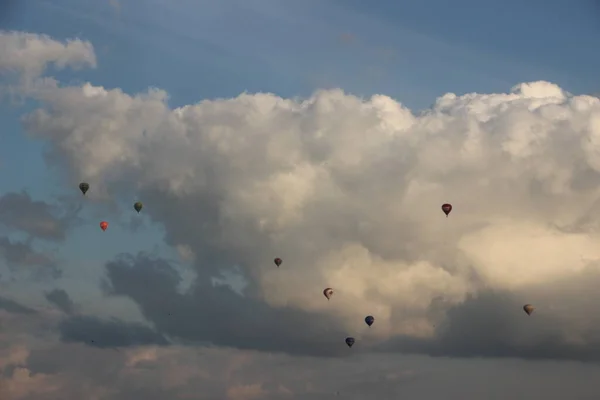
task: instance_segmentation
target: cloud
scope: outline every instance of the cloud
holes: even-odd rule
[[[260,398],[266,400],[301,399],[325,399],[333,397],[352,399],[379,398],[413,398],[434,399],[442,397],[457,400],[474,393],[492,398],[495,393],[509,393],[514,400],[524,400],[536,396],[551,400],[567,397],[575,399],[592,399],[598,388],[597,379],[598,367],[571,363],[538,363],[509,360],[473,360],[469,362],[449,359],[439,359],[434,362],[425,357],[384,355],[380,354],[361,357],[352,361],[336,359],[317,360],[309,358],[235,351],[223,348],[205,349],[182,347],[159,348],[150,346],[139,347],[121,352],[107,351],[80,345],[47,342],[42,346],[14,346],[3,351],[2,361],[10,359],[11,365],[5,367],[1,386],[8,389],[8,398],[12,400],[81,398],[114,400],[161,399],[187,399],[200,397],[207,400]]]
[[[562,284],[571,286],[574,282],[579,291],[578,296],[585,295],[586,299],[575,299],[573,293],[569,293],[557,285],[535,294],[545,306],[540,312],[529,317],[524,313],[517,315],[514,311],[522,306],[523,300],[528,298],[527,293],[485,292],[473,297],[447,311],[446,320],[440,324],[434,338],[396,337],[380,345],[379,350],[384,352],[395,351],[417,354],[426,354],[434,356],[512,358],[519,357],[531,359],[552,360],[569,359],[596,363],[600,358],[600,319],[589,312],[600,299],[591,289],[589,282],[598,278],[598,273],[595,271],[575,281]]]
[[[67,67],[77,69],[96,66],[96,59],[92,43],[78,39],[69,40],[62,42],[53,39],[46,35],[12,31],[0,31],[0,52],[2,56],[0,60],[0,72],[17,72],[28,78],[34,78],[40,76],[50,63],[57,69],[63,69]]]
[[[27,192],[15,193],[7,193],[0,197],[0,223],[9,229],[18,230],[27,233],[33,237],[57,242],[64,241],[69,220],[72,217],[68,215],[63,218],[56,215],[57,209],[44,201],[34,201]]]
[[[65,342],[82,342],[93,346],[102,348],[109,347],[136,346],[154,344],[166,345],[168,342],[164,337],[147,327],[140,324],[130,323],[126,323],[116,320],[110,320],[106,321],[94,317],[86,316],[74,316],[60,322],[59,328],[61,335],[61,339]]]
[[[18,276],[27,276],[34,279],[44,280],[49,279],[58,279],[62,274],[62,272],[51,255],[46,254],[36,251],[29,243],[15,242],[6,237],[0,237],[0,254],[5,260],[11,275],[14,279]]]
[[[164,227],[166,243],[177,249],[184,249],[197,277],[187,293],[180,290],[181,277],[168,262],[142,255],[122,257],[106,265],[110,294],[130,297],[156,329],[156,334],[187,342],[321,356],[349,354],[342,341],[347,334],[357,337],[355,353],[376,347],[440,355],[545,357],[597,360],[595,335],[600,322],[589,318],[596,304],[572,300],[598,270],[600,219],[595,211],[600,194],[600,98],[571,95],[549,81],[518,84],[509,93],[442,95],[430,109],[415,113],[383,94],[364,99],[336,90],[319,91],[307,99],[284,99],[271,94],[244,94],[232,99],[207,100],[173,110],[167,105],[168,93],[157,89],[134,95],[89,84],[78,86],[45,85],[30,93],[42,106],[23,119],[29,134],[49,144],[49,161],[77,180],[90,182],[97,198],[142,199],[146,216]],[[79,332],[79,326],[98,324],[109,336],[125,328],[80,317],[66,321],[62,331]],[[541,316],[525,319],[521,306],[533,302]],[[243,289],[213,283],[235,275]],[[543,333],[541,327],[557,321],[567,322],[559,330]],[[478,311],[483,313],[469,334],[462,334]],[[448,201],[455,207],[446,219],[439,206]],[[321,294],[324,287],[334,287],[334,297],[327,302]],[[362,319],[370,314],[377,318],[370,330]],[[274,256],[285,260],[280,269],[272,264]],[[85,340],[81,334],[71,334],[72,340]],[[571,282],[570,291],[562,290],[564,282]]]
[[[51,155],[70,173],[113,196],[128,196],[135,190],[148,206],[144,212],[166,228],[166,241],[175,247],[193,249],[199,288],[183,296],[174,292],[177,280],[167,266],[137,266],[152,261],[129,261],[130,267],[109,263],[108,271],[117,294],[130,296],[143,308],[146,317],[170,334],[196,340],[213,340],[210,328],[169,322],[166,308],[212,321],[222,318],[212,310],[236,316],[250,331],[258,332],[258,325],[248,328],[243,315],[252,315],[266,325],[293,312],[300,318],[288,326],[306,327],[322,314],[336,334],[329,335],[339,342],[347,333],[374,343],[402,335],[424,339],[435,337],[434,325],[444,312],[433,315],[431,305],[442,297],[447,309],[459,306],[469,297],[488,290],[524,293],[538,287],[552,288],[562,280],[579,276],[590,261],[598,259],[598,217],[593,213],[598,197],[600,158],[593,145],[600,130],[600,100],[587,96],[572,96],[547,81],[517,85],[509,94],[443,95],[431,109],[417,115],[390,98],[380,95],[364,100],[338,90],[322,91],[305,100],[284,99],[268,94],[245,94],[233,99],[207,101],[173,110],[166,105],[167,94],[157,89],[135,96],[90,85],[45,90],[38,95],[45,105],[24,119],[28,131],[51,144]],[[246,281],[245,298],[237,299],[231,290],[207,286],[209,278],[237,269]],[[258,338],[232,337],[226,344],[235,346],[234,340],[261,349]],[[366,314],[376,315],[376,328],[367,333],[363,319]],[[446,220],[439,207],[444,201],[454,204],[454,212]],[[320,292],[330,285],[337,293],[327,303]],[[568,335],[583,334],[587,327],[573,323]],[[280,270],[271,265],[275,255],[285,259]],[[190,300],[204,291],[212,302]],[[311,333],[298,341],[321,341]],[[279,350],[309,348],[308,342]],[[520,306],[513,306],[513,313],[520,316]],[[147,277],[142,281],[130,269]],[[301,328],[284,331],[291,336]],[[265,348],[277,347],[271,340]],[[555,310],[557,316],[570,312]],[[154,290],[145,290],[149,281]]]
[[[75,306],[73,302],[67,292],[61,289],[55,289],[45,294],[45,298],[51,303],[57,307],[62,311],[67,314],[73,314],[75,310]]]
[[[0,309],[4,310],[10,313],[23,314],[33,314],[37,312],[32,309],[7,298],[0,297]]]
[[[305,312],[294,307],[272,308],[260,301],[243,297],[226,285],[213,285],[208,281],[199,281],[185,293],[179,293],[178,288],[181,278],[178,273],[167,261],[140,255],[136,257],[123,257],[106,265],[110,294],[129,297],[137,303],[145,317],[161,332],[183,342],[200,343],[248,349],[256,349],[322,356],[348,354],[345,345],[338,339],[345,334],[340,328],[336,317]]]

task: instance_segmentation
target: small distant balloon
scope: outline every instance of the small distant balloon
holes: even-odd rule
[[[369,316],[365,317],[365,319],[366,324],[370,327],[373,324],[375,319],[374,318],[373,316]]]
[[[107,229],[109,224],[107,223],[109,222],[103,221],[101,222],[100,223],[100,227],[103,231],[107,231],[105,230]]]
[[[332,288],[325,288],[323,292],[324,296],[329,300],[333,294],[334,292]]]
[[[280,258],[275,258],[274,261],[275,264],[278,268],[282,263],[282,259]]]
[[[448,216],[452,210],[452,205],[448,203],[441,205],[441,208],[443,212],[444,212],[447,217],[449,217]]]
[[[530,304],[527,304],[523,306],[523,310],[528,314],[526,315],[531,315],[535,309],[535,307],[534,306]]]
[[[89,184],[85,182],[81,182],[79,185],[79,188],[83,195],[85,195],[89,189]]]
[[[355,339],[352,337],[347,337],[345,340],[346,344],[351,348],[354,344],[355,343]]]
[[[143,204],[141,202],[136,202],[134,205],[135,212],[136,210],[138,214],[142,209],[143,207]]]

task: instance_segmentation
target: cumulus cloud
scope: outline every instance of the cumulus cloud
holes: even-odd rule
[[[11,31],[0,31],[0,72],[14,72],[21,73],[23,77],[32,78],[40,76],[49,64],[53,64],[55,68],[62,69],[69,67],[76,69],[96,66],[96,58],[92,43],[78,39],[68,40],[64,42],[55,40],[46,35],[31,33]]]
[[[165,227],[167,243],[193,251],[199,286],[235,266],[246,281],[245,301],[261,310],[296,310],[311,316],[328,315],[334,329],[367,339],[363,318],[368,314],[376,315],[376,329],[369,330],[369,340],[380,341],[399,335],[435,339],[435,326],[449,310],[486,289],[520,294],[517,302],[530,302],[558,318],[573,310],[554,308],[545,302],[544,294],[553,292],[566,279],[577,279],[599,259],[596,206],[599,196],[600,156],[594,144],[600,136],[600,99],[588,96],[573,96],[547,81],[519,84],[508,93],[490,94],[444,95],[429,109],[417,115],[385,95],[361,99],[338,90],[320,91],[307,100],[284,99],[270,94],[245,94],[233,99],[207,101],[176,109],[168,108],[166,93],[157,89],[135,96],[91,85],[43,90],[37,94],[45,106],[28,115],[24,125],[33,136],[49,141],[52,159],[59,159],[67,172],[113,196],[129,196],[132,189],[150,206],[143,211]],[[573,323],[565,328],[564,337],[583,335],[590,326]],[[152,302],[131,288],[120,290],[146,308]],[[445,201],[455,205],[452,214],[446,220],[439,207]],[[330,285],[337,292],[329,303],[320,292]],[[276,255],[285,261],[279,270],[271,264]],[[436,313],[431,308],[438,302],[445,309]],[[115,284],[116,266],[108,266]],[[173,303],[180,300],[174,292],[168,292]],[[515,303],[514,314],[523,313]],[[161,306],[154,300],[155,314]]]
[[[49,144],[48,159],[76,181],[88,181],[95,189],[93,197],[143,199],[145,214],[165,229],[165,240],[195,265],[196,281],[185,294],[179,290],[181,277],[167,261],[142,256],[124,256],[106,265],[109,294],[131,297],[154,326],[157,334],[188,342],[316,355],[348,354],[342,340],[346,334],[358,338],[356,351],[379,348],[418,351],[434,355],[546,357],[597,360],[600,354],[594,350],[584,357],[585,349],[595,349],[600,321],[589,317],[596,303],[576,296],[598,271],[599,218],[596,212],[600,191],[600,98],[570,94],[548,81],[518,84],[509,93],[442,95],[430,109],[415,113],[383,94],[364,99],[337,90],[319,91],[306,100],[284,99],[271,94],[244,94],[232,99],[209,100],[176,109],[167,106],[168,93],[157,89],[134,95],[88,83],[80,86],[43,85],[31,93],[42,105],[23,119],[29,134]],[[213,280],[234,275],[243,280],[243,295]],[[78,317],[64,321],[62,331],[79,332],[75,327],[99,322]],[[520,308],[525,303],[535,303],[539,311],[528,320]],[[455,205],[452,214],[446,219],[439,208],[445,201]],[[334,297],[327,302],[321,294],[324,287],[334,287]],[[362,319],[370,313],[377,319],[372,329],[367,328]],[[122,332],[114,342],[138,343]],[[279,270],[271,263],[275,256],[285,260]],[[124,332],[113,323],[105,331]]]

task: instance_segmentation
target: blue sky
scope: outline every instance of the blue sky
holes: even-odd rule
[[[413,109],[426,108],[442,93],[491,92],[506,91],[519,81],[550,80],[575,93],[595,92],[598,88],[597,72],[600,68],[600,57],[594,49],[598,42],[600,25],[597,8],[585,1],[460,1],[427,0],[399,3],[391,1],[282,1],[270,0],[242,1],[194,1],[130,0],[121,2],[118,10],[107,1],[77,0],[32,0],[15,6],[9,19],[4,19],[4,29],[45,33],[59,40],[74,37],[90,40],[94,44],[98,58],[98,68],[71,74],[66,72],[56,75],[66,83],[89,81],[109,88],[120,87],[128,93],[143,91],[151,85],[169,92],[172,107],[194,103],[206,98],[231,97],[243,92],[269,91],[285,97],[306,96],[319,88],[340,87],[349,92],[364,96],[379,93],[390,95]],[[47,171],[41,155],[43,147],[39,142],[32,142],[21,132],[19,117],[32,106],[20,107],[6,105],[0,112],[6,132],[0,151],[2,162],[0,190],[4,192],[26,189],[36,198],[47,198],[77,191],[57,175]],[[67,257],[100,259],[124,251],[148,250],[160,245],[162,233],[157,229],[144,229],[132,234],[112,224],[110,237],[101,233],[95,223],[78,229],[61,252]],[[104,244],[101,248],[94,244],[101,236]],[[103,219],[98,215],[90,215],[90,220]]]

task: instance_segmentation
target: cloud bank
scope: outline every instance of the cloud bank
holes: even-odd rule
[[[133,347],[127,355],[173,351],[161,347],[204,345],[315,356],[347,356],[371,350],[425,353],[430,355],[544,358],[598,361],[600,320],[594,311],[600,299],[593,284],[598,278],[600,151],[600,98],[573,95],[548,82],[519,83],[509,93],[442,95],[430,109],[414,112],[384,94],[364,99],[338,90],[319,91],[307,99],[285,99],[269,93],[244,94],[232,99],[207,100],[180,108],[169,108],[167,92],[157,89],[133,95],[87,83],[80,86],[62,86],[52,81],[40,80],[26,89],[40,107],[22,118],[30,137],[48,143],[47,161],[59,167],[75,188],[79,181],[90,182],[92,203],[117,199],[129,208],[111,216],[116,222],[128,211],[133,198],[144,201],[143,214],[164,229],[166,242],[184,254],[196,274],[188,290],[181,291],[182,276],[170,261],[145,254],[123,255],[106,264],[106,295],[128,297],[138,305],[150,326],[73,314],[74,306],[66,293],[55,291],[46,298],[68,314],[54,325],[66,347],[77,341],[89,344],[86,332],[103,332],[95,348]],[[0,35],[5,54],[19,43],[19,70],[41,72],[48,61],[96,65],[92,45],[86,42],[64,45],[45,37],[12,33]],[[63,239],[59,225],[29,225],[1,215],[5,222],[53,241]],[[265,398],[262,386],[247,385],[229,389],[228,398]],[[537,312],[529,319],[520,309],[525,302],[535,304]],[[343,341],[346,335],[357,337],[357,345],[349,353]],[[447,219],[439,208],[446,201],[455,207]],[[271,396],[285,396],[289,389],[273,386]],[[326,286],[336,291],[329,302],[321,295]],[[372,329],[364,324],[366,314],[376,316]],[[275,256],[284,259],[280,269],[272,265]],[[231,287],[232,276],[242,283]]]
[[[440,298],[450,308],[485,290],[505,291],[538,306],[541,314],[556,314],[569,298],[554,298],[554,304],[544,304],[544,294],[594,268],[598,257],[596,204],[598,197],[600,158],[595,146],[600,130],[600,99],[588,96],[572,96],[547,81],[517,85],[509,94],[442,95],[432,108],[417,115],[383,94],[364,100],[338,90],[322,91],[305,100],[283,99],[271,94],[245,94],[233,99],[205,101],[177,109],[168,108],[166,92],[155,90],[135,96],[91,85],[46,89],[37,94],[44,105],[23,120],[30,134],[51,144],[50,160],[58,160],[74,181],[89,181],[98,197],[107,194],[125,199],[135,194],[146,204],[144,212],[166,229],[166,242],[193,250],[199,282],[236,266],[247,282],[246,295],[275,309],[285,307],[341,319],[342,328],[359,336],[365,333],[363,316],[376,315],[376,328],[369,331],[377,340],[397,335],[434,336],[431,303]],[[582,325],[566,325],[564,336],[581,334]],[[337,291],[331,302],[324,301],[322,289],[331,286]],[[447,220],[439,208],[446,201],[455,206]],[[279,270],[271,264],[276,255],[285,261]],[[516,308],[514,319],[524,318]]]

